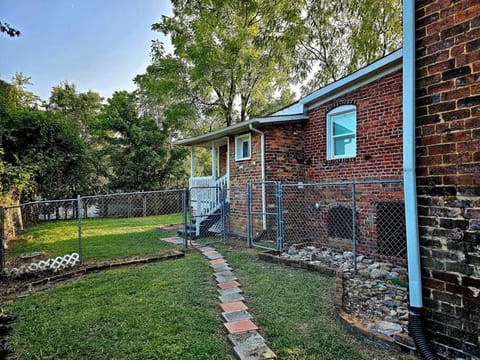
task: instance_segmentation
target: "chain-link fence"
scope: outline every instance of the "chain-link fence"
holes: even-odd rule
[[[285,248],[292,246],[301,247],[305,245],[312,245],[337,249],[345,251],[353,251],[355,255],[360,253],[373,255],[377,258],[395,259],[401,262],[406,260],[406,242],[403,197],[403,187],[401,181],[372,181],[345,183],[294,184],[282,185],[283,235]]]
[[[2,237],[0,270],[38,259],[77,253],[80,259],[96,260],[117,258],[154,253],[166,245],[160,238],[171,235],[163,227],[170,225],[169,230],[177,230],[184,239],[184,244],[201,244],[225,241],[226,237],[240,238],[246,245],[283,251],[292,246],[314,245],[372,255],[377,258],[396,259],[402,262],[406,257],[406,242],[402,182],[398,180],[355,182],[300,184],[282,184],[275,182],[253,182],[246,186],[226,187],[199,187],[188,190],[172,190],[89,196],[65,200],[37,202],[7,207],[0,210]]]
[[[267,249],[277,249],[281,248],[281,239],[279,239],[280,232],[278,231],[279,225],[279,200],[281,196],[280,191],[279,183],[271,181],[265,182],[251,182],[247,187],[247,194],[248,212],[250,216],[248,240],[250,245]]]
[[[247,240],[249,228],[250,228],[247,201],[247,190],[246,186],[232,186],[227,188],[226,195],[226,235],[230,238],[239,239],[243,241]]]
[[[158,191],[86,196],[79,196],[75,199],[35,202],[1,208],[1,223],[0,270],[17,269],[30,270],[44,267],[50,263],[64,264],[67,260],[59,258],[73,255],[77,263],[83,260],[91,261],[113,259],[134,256],[155,254],[154,253],[172,246],[161,240],[184,227],[186,220],[186,208],[187,190],[182,189]]]

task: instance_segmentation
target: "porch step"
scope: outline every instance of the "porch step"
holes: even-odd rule
[[[200,223],[200,229],[199,234],[202,235],[204,234],[221,219],[221,212],[222,211],[218,210],[211,214],[205,219]],[[195,239],[197,237],[196,232],[196,226],[193,219],[192,223],[188,223],[185,229],[181,229],[177,231],[177,234],[182,237],[186,236],[191,239]]]

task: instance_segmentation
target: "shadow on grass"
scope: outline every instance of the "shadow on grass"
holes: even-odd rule
[[[179,215],[173,216],[159,216],[143,218],[117,219],[88,219],[82,221],[82,255],[85,262],[103,259],[114,259],[134,256],[149,255],[174,248],[171,244],[161,241],[162,238],[172,236],[167,232],[158,228],[162,225],[178,220]],[[42,253],[42,258],[47,258],[59,256],[74,252],[79,252],[78,230],[77,221],[59,221],[59,222],[43,224],[27,229],[18,240],[13,241],[6,253],[7,266],[11,263],[18,263],[20,255],[37,252]]]

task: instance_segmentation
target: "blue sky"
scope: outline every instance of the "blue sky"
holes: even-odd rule
[[[134,90],[132,79],[138,74],[143,73],[150,60],[149,55],[151,40],[158,39],[164,42],[169,50],[169,42],[161,33],[150,31],[151,24],[159,21],[162,15],[171,15],[171,6],[169,0],[18,0],[12,1],[0,0],[0,21],[8,23],[21,31],[20,37],[10,38],[4,34],[0,34],[0,79],[7,81],[17,72],[21,72],[30,77],[34,85],[27,87],[44,100],[48,99],[52,87],[65,80],[75,84],[81,93],[90,90],[98,92],[104,97],[110,97],[115,90]]]

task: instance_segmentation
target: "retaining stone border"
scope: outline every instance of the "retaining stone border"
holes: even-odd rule
[[[326,275],[335,276],[334,291],[334,306],[337,316],[352,330],[375,341],[379,341],[393,347],[398,346],[399,350],[416,350],[414,340],[407,334],[400,332],[395,333],[392,337],[374,332],[355,318],[346,313],[343,309],[343,273],[339,270],[309,263],[299,260],[287,259],[278,255],[277,252],[270,251],[259,254],[259,259],[277,264],[314,271]]]
[[[222,311],[222,316],[225,321],[224,325],[228,333],[228,338],[232,345],[236,356],[241,360],[272,360],[277,358],[274,352],[266,345],[266,340],[257,332],[258,328],[252,320],[253,316],[247,311],[249,307],[244,303],[243,291],[232,269],[222,255],[216,251],[213,247],[205,246],[198,249],[209,261],[210,266],[213,270],[219,294],[218,298]]]
[[[15,288],[13,293],[16,294],[23,291],[31,292],[32,289],[43,285],[69,279],[93,272],[129,266],[134,265],[138,265],[157,262],[185,257],[185,252],[182,250],[172,250],[167,253],[151,256],[145,258],[131,259],[109,263],[103,263],[99,264],[87,265],[81,268],[59,274],[57,274],[26,283],[22,284],[20,288]],[[4,297],[9,297],[6,293]]]

